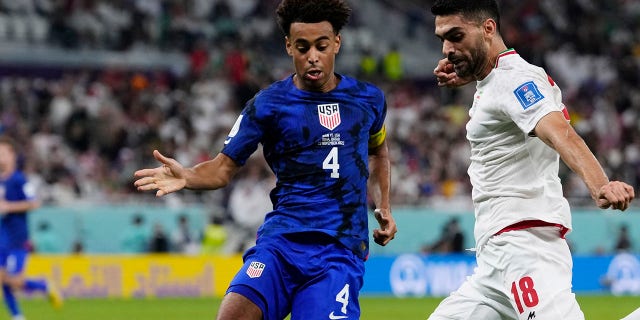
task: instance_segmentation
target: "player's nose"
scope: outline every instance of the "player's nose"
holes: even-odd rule
[[[442,44],[442,52],[444,56],[444,57],[448,57],[455,52],[455,49],[453,45],[450,41],[444,40]]]

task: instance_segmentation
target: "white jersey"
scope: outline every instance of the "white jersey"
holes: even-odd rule
[[[571,230],[571,219],[568,202],[564,197],[558,172],[559,166],[559,156],[557,152],[531,133],[540,119],[551,112],[562,112],[568,116],[561,98],[561,91],[542,68],[530,64],[520,57],[515,50],[511,49],[500,54],[495,67],[485,79],[478,81],[473,103],[469,112],[470,119],[466,126],[467,138],[471,145],[471,162],[468,172],[473,187],[472,196],[474,204],[476,221],[474,231],[477,249],[480,250],[490,237],[506,227],[522,221],[531,220],[538,220],[561,225]]]

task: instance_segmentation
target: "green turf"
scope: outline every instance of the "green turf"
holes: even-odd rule
[[[53,310],[46,300],[36,299],[22,301],[23,309],[28,320],[36,320],[40,319],[55,320],[168,320],[176,319],[197,320],[213,320],[220,300],[214,299],[192,298],[194,299],[137,299],[131,300],[109,299],[94,299],[72,300],[66,301],[63,310]],[[414,319],[426,319],[430,312],[434,310],[440,300],[436,298],[409,298],[405,299],[364,297],[361,301],[363,320]],[[578,298],[587,320],[606,320],[619,319],[640,306],[640,297],[582,296]],[[6,314],[0,314],[0,319],[6,319]]]

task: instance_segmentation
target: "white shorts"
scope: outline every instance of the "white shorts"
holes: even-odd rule
[[[477,255],[478,266],[459,289],[443,300],[431,316],[429,320],[454,319],[475,319],[492,320],[515,319],[524,320],[549,319],[582,320],[584,316],[571,290],[572,270],[572,257],[565,239],[561,238],[557,227],[536,227],[526,229],[506,232],[492,237]]]

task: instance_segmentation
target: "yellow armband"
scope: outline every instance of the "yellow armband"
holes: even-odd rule
[[[370,135],[368,144],[368,148],[370,149],[375,148],[381,145],[385,141],[386,135],[386,127],[384,124],[380,131],[372,135]]]

